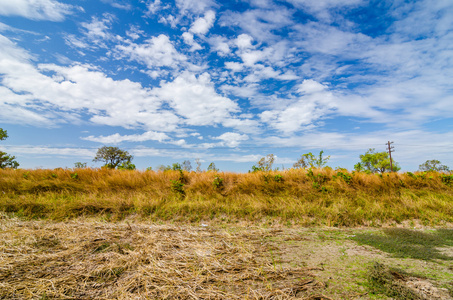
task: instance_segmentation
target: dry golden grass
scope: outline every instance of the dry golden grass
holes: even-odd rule
[[[205,227],[124,223],[103,223],[77,219],[66,222],[28,221],[5,218],[0,220],[0,299],[296,299],[332,299],[321,294],[326,285],[317,281],[310,268],[302,267],[283,267],[273,264],[269,255],[272,251],[272,245],[265,241],[268,236],[275,236],[274,230],[252,229],[236,232]]]
[[[382,175],[337,171],[326,168],[311,171],[290,169],[282,172],[233,173],[225,172],[182,172],[127,171],[98,169],[15,170],[0,170],[0,211],[28,218],[48,218],[60,220],[86,215],[99,215],[109,220],[121,219],[130,215],[153,220],[167,220],[196,221],[214,218],[228,223],[244,219],[253,220],[272,218],[279,222],[289,222],[304,225],[352,226],[359,225],[372,225],[418,219],[427,224],[438,225],[453,221],[453,176],[439,173],[400,174],[396,173]]]

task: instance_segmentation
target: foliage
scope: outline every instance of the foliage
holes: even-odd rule
[[[14,159],[17,157],[9,155],[5,152],[0,151],[0,169],[10,168],[15,169],[17,169],[19,165],[19,163]],[[7,131],[0,128],[0,140],[4,140],[4,139],[8,138]]]
[[[170,180],[171,184],[171,188],[173,192],[177,193],[179,196],[183,197],[185,196],[185,192],[184,188],[186,181],[186,179],[182,170],[180,168],[179,171],[179,178],[176,180]]]
[[[311,152],[301,155],[301,157],[297,162],[293,164],[293,168],[300,169],[304,169],[308,167],[313,168],[321,168],[325,166],[330,158],[330,156],[328,156],[324,158],[323,155],[324,151],[320,151],[319,155],[318,157],[314,156]]]
[[[8,137],[7,132],[7,131],[2,129],[1,127],[0,130],[0,140],[3,140],[7,138]]]
[[[218,171],[220,170],[218,169],[217,169],[214,162],[211,162],[207,169],[207,171],[219,172]]]
[[[267,172],[272,171],[272,167],[275,160],[275,158],[274,154],[269,154],[265,157],[262,157],[257,163],[257,165],[253,165],[252,167],[252,171],[254,172],[261,171]]]
[[[439,160],[427,160],[426,162],[420,165],[419,166],[419,171],[429,171],[444,172],[448,172],[449,170],[448,166],[444,165],[443,166]]]
[[[221,189],[223,187],[224,179],[217,175],[217,177],[216,175],[213,181],[213,186],[217,189]]]
[[[390,168],[390,163],[389,154],[386,152],[375,152],[375,149],[369,149],[364,155],[360,155],[360,162],[355,165],[354,167],[356,171],[364,171],[374,173],[380,172],[381,174],[387,171],[392,171]],[[393,171],[395,172],[401,169],[397,162],[393,161]]]
[[[118,166],[118,169],[121,170],[135,170],[136,168],[135,164],[133,164],[130,162],[124,162]]]
[[[87,167],[87,163],[86,162],[84,163],[80,162],[76,162],[75,164],[74,162],[74,168],[78,169],[85,168]]]
[[[352,178],[353,177],[346,172],[344,171],[338,171],[336,175],[333,176],[333,179],[338,178],[340,178],[344,180],[347,184],[351,184]]]
[[[134,157],[127,152],[127,151],[119,149],[118,147],[112,147],[104,146],[100,148],[99,148],[94,159],[92,160],[95,162],[101,161],[105,162],[104,168],[105,167],[109,169],[114,169],[122,163],[130,163],[133,158]]]
[[[283,176],[280,174],[276,174],[274,177],[274,181],[277,182],[282,182],[283,180]]]
[[[312,181],[312,187],[317,190],[324,192],[328,191],[326,190],[328,189],[324,186],[324,183],[328,181],[328,177],[324,174],[323,173],[319,173],[315,175],[311,167],[308,171],[307,175]]]
[[[182,169],[182,165],[179,163],[173,163],[171,167],[171,170],[176,171],[181,171]]]

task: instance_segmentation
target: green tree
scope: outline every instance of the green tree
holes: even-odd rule
[[[275,160],[275,158],[274,154],[269,154],[265,157],[262,157],[257,163],[257,165],[253,165],[252,167],[252,171],[254,172],[259,171],[263,171],[267,172],[272,170],[272,167]]]
[[[86,162],[84,163],[80,162],[76,162],[75,164],[74,162],[74,168],[78,169],[82,168],[86,168],[87,167],[87,163]]]
[[[439,160],[427,160],[426,162],[420,165],[419,166],[419,171],[432,171],[443,172],[447,172],[449,171],[449,167],[445,165],[444,164],[443,166]]]
[[[9,155],[5,152],[0,151],[0,167],[1,169],[10,168],[17,169],[19,165],[19,163],[14,159],[17,157]],[[0,140],[5,140],[7,137],[8,139],[7,131],[0,128]]]
[[[360,162],[355,165],[354,167],[356,171],[364,171],[374,173],[378,172],[383,173],[387,171],[392,171],[390,168],[390,163],[389,154],[386,152],[375,152],[375,149],[370,148],[364,155],[360,155]],[[397,171],[401,169],[397,162],[393,161],[393,171]]]
[[[117,167],[123,163],[130,164],[133,158],[127,151],[122,150],[117,147],[110,147],[104,146],[99,148],[93,161],[96,162],[101,161],[105,163],[104,165],[106,168],[113,169]]]
[[[310,152],[305,154],[301,155],[301,157],[297,162],[293,164],[293,168],[300,168],[304,169],[308,167],[313,168],[323,168],[327,163],[330,158],[330,156],[324,157],[323,156],[324,151],[322,150],[317,157]]]
[[[219,172],[218,171],[220,170],[216,168],[216,166],[214,162],[211,162],[207,169],[207,171]]]
[[[130,162],[124,162],[119,165],[118,164],[118,169],[121,170],[135,170],[136,168],[135,164],[133,164],[129,161]]]
[[[2,129],[1,127],[0,130],[0,140],[3,140],[7,138],[8,137],[7,132],[7,131]]]
[[[175,171],[181,171],[182,169],[182,165],[179,163],[173,163],[171,169]]]

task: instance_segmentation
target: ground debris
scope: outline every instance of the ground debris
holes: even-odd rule
[[[322,290],[324,286],[306,267],[284,267],[273,264],[269,256],[269,251],[277,251],[269,244],[263,243],[259,232],[232,233],[227,231],[201,228],[194,226],[142,225],[138,224],[123,226],[112,223],[99,223],[76,221],[55,223],[42,221],[19,221],[21,226],[8,226],[1,232],[0,253],[0,299],[133,299],[242,299],[246,298],[261,299],[330,299],[311,296]]]

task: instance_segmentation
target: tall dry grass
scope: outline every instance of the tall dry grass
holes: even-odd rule
[[[224,221],[274,219],[283,222],[335,226],[372,225],[416,219],[428,224],[440,224],[453,221],[453,176],[440,173],[395,173],[380,175],[326,169],[302,170],[292,169],[280,172],[233,173],[229,172],[179,172],[129,171],[98,169],[74,169],[0,170],[0,211],[28,218],[66,219],[84,215],[98,215],[108,219],[120,219],[126,216],[135,215],[142,218],[166,220],[196,221],[215,218]]]

